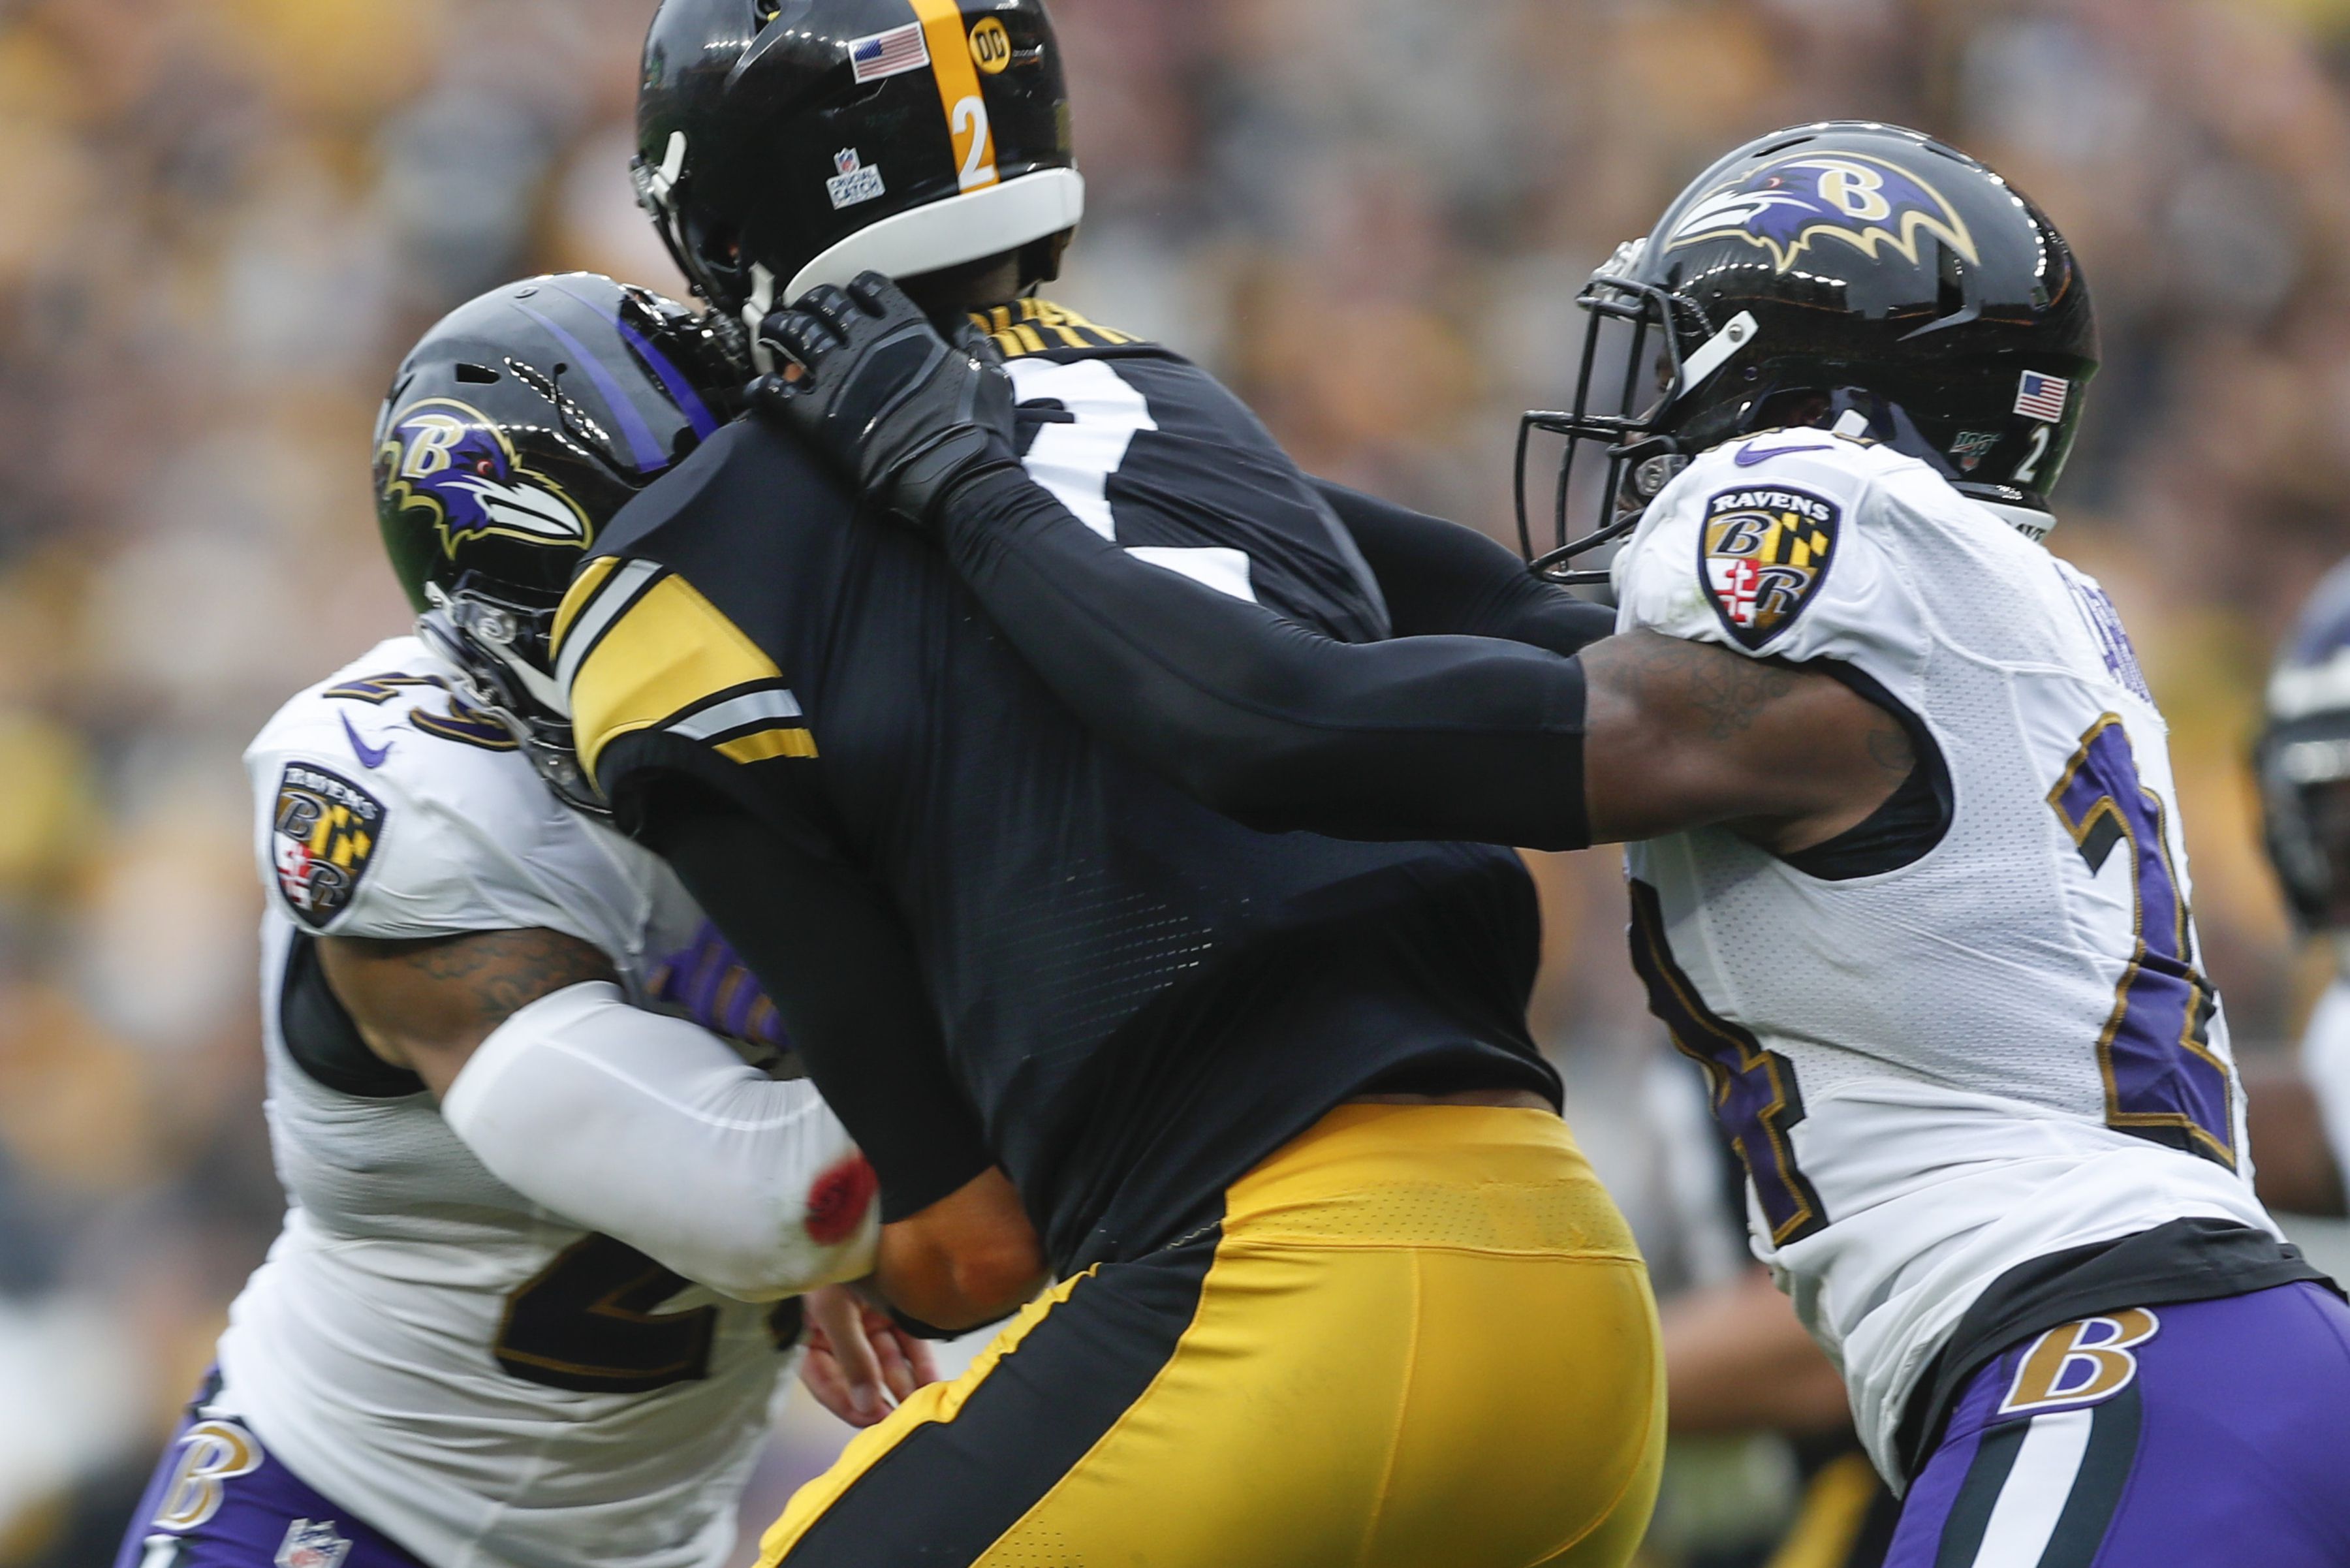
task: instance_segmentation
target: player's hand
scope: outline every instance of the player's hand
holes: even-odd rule
[[[870,501],[927,529],[934,524],[941,503],[959,484],[1015,462],[1012,386],[987,338],[967,327],[950,343],[910,299],[883,275],[868,271],[844,289],[825,286],[767,318],[760,332],[762,344],[791,367],[785,375],[763,377],[750,388],[753,404],[812,441],[852,478]]]
[[[804,1298],[806,1356],[800,1373],[805,1386],[822,1406],[852,1427],[874,1426],[918,1388],[937,1379],[930,1346],[899,1328],[887,1312],[847,1286],[829,1286],[812,1291]]]

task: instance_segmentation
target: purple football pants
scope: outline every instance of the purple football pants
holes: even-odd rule
[[[2062,1326],[2012,1347],[1975,1374],[1954,1406],[1947,1434],[1911,1488],[1885,1564],[1890,1568],[2335,1568],[2350,1563],[2350,1305],[2306,1282],[2230,1298],[2120,1311]]]
[[[168,1445],[115,1559],[115,1568],[427,1568],[423,1563],[302,1480],[272,1457],[241,1419],[206,1412],[203,1396]]]

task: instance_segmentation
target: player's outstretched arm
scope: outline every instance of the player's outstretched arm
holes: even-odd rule
[[[1601,639],[1571,659],[1513,643],[1452,636],[1349,646],[1139,560],[1082,526],[1050,493],[1015,472],[997,472],[958,492],[944,511],[944,538],[959,569],[1030,663],[1095,727],[1207,803],[1254,825],[1362,837],[1461,837],[1556,850],[1727,823],[1782,853],[1807,849],[1866,819],[1908,776],[1917,760],[1900,722],[1830,676],[1761,663],[1724,649],[1642,632]]]
[[[771,319],[767,333],[800,367],[790,382],[772,378],[757,401],[828,454],[879,505],[938,535],[968,585],[1031,665],[1088,723],[1199,799],[1253,826],[1372,839],[1459,837],[1556,850],[1719,823],[1733,824],[1775,850],[1804,849],[1865,820],[1893,794],[1916,763],[1891,718],[1828,676],[1758,669],[1737,654],[1659,638],[1608,639],[1572,659],[1513,641],[1422,636],[1351,646],[1137,558],[1082,524],[1012,456],[1007,401],[973,389],[1003,376],[973,350],[949,348],[889,280],[869,275]],[[1447,590],[1430,618],[1477,620],[1478,601]],[[1408,547],[1430,536],[1406,527],[1394,534]]]
[[[1325,481],[1314,481],[1316,490],[1333,509],[1375,576],[1387,602],[1393,631],[1399,637],[1445,635],[1477,636],[1526,643],[1566,656],[1613,633],[1615,612],[1534,577],[1514,553],[1473,529]]]
[[[937,1021],[905,932],[880,891],[854,868],[823,858],[710,792],[678,783],[676,796],[650,816],[660,824],[657,847],[764,982],[817,1084],[863,1139],[884,1179],[885,1212],[874,1285],[894,1306],[926,1324],[954,1331],[993,1321],[1027,1302],[1045,1282],[1042,1250],[1014,1189],[982,1145],[960,1130],[972,1115],[945,1074]]]
[[[565,933],[537,929],[473,933],[421,941],[320,938],[320,957],[328,980],[372,1051],[417,1073],[440,1099],[448,1124],[493,1173],[531,1199],[580,1225],[623,1241],[683,1276],[743,1300],[770,1300],[870,1272],[878,1236],[871,1173],[811,1084],[775,1082],[749,1065],[723,1041],[690,1023],[628,1005],[602,953]]]

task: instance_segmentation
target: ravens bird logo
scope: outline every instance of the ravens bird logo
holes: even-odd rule
[[[402,510],[429,510],[436,522],[444,550],[453,558],[460,544],[475,537],[502,536],[541,545],[585,549],[592,532],[584,511],[555,481],[524,467],[499,424],[463,402],[431,398],[398,414],[378,455],[387,497]]]
[[[1697,200],[1682,215],[1664,242],[1669,251],[1711,239],[1737,237],[1770,254],[1776,270],[1784,273],[1816,242],[1833,238],[1874,257],[1887,248],[1918,265],[1920,235],[1932,234],[1972,264],[1980,261],[1969,226],[1951,203],[1925,181],[1892,162],[1856,153],[1797,155],[1771,163]]]

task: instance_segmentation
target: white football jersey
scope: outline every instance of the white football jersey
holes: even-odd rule
[[[258,806],[255,846],[271,898],[262,943],[269,1127],[289,1209],[282,1233],[234,1305],[220,1349],[224,1399],[296,1473],[439,1568],[715,1568],[732,1549],[736,1502],[791,1360],[775,1330],[796,1324],[795,1304],[750,1305],[689,1283],[640,1253],[535,1205],[494,1177],[452,1134],[426,1092],[372,1097],[329,1089],[289,1054],[280,1016],[289,957],[307,932],[408,940],[499,929],[557,929],[603,950],[636,1001],[660,958],[690,942],[701,918],[679,883],[646,851],[561,806],[497,726],[452,708],[444,669],[413,639],[394,639],[294,699],[269,722],[245,756]]]
[[[1846,1377],[1860,1433],[1883,1473],[1895,1475],[1894,1434],[1912,1387],[1975,1297],[2005,1270],[2055,1251],[2127,1236],[2190,1215],[2275,1231],[2251,1189],[2241,1099],[2219,1000],[2201,974],[2166,732],[2110,601],[2094,581],[2042,548],[2045,517],[1991,510],[1890,449],[1806,429],[1748,438],[1700,458],[1660,495],[1615,565],[1620,623],[1781,662],[1835,661],[1872,681],[1929,732],[1948,766],[1954,815],[1939,844],[1907,867],[1841,882],[1808,876],[1724,828],[1691,831],[1630,846],[1636,955],[1679,1044],[1709,1065],[1720,1116],[1748,1165],[1754,1243]]]

